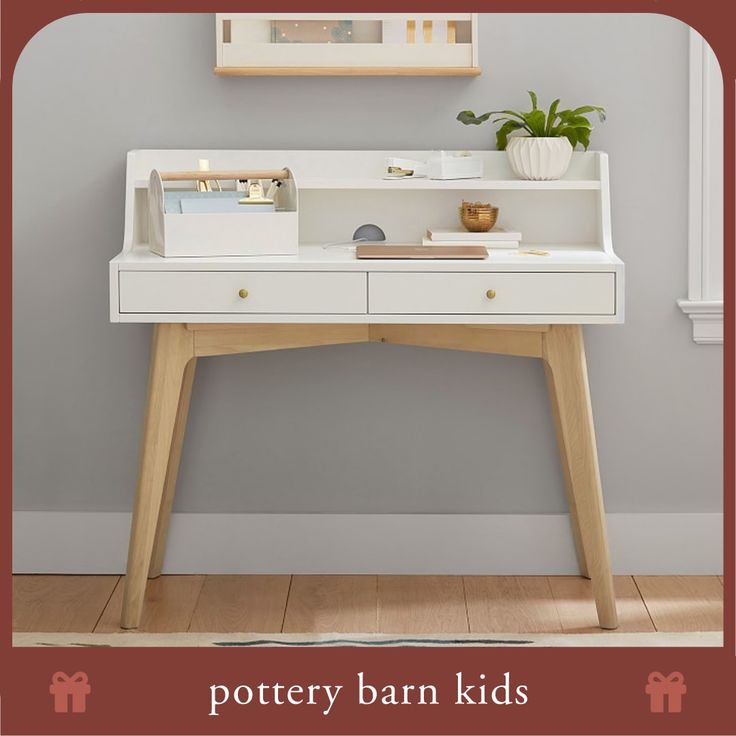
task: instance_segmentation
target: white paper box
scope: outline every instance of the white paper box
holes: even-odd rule
[[[443,151],[428,159],[428,178],[441,180],[475,178],[482,178],[483,174],[483,162],[479,157],[449,154]]]

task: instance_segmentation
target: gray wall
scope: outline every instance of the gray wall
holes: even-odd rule
[[[220,79],[212,74],[215,55],[213,15],[74,15],[43,29],[27,46],[17,66],[14,84],[14,325],[15,507],[20,510],[128,510],[132,504],[151,327],[108,324],[106,263],[122,246],[125,152],[132,148],[491,148],[492,128],[465,129],[453,119],[459,109],[485,110],[526,104],[525,90],[535,88],[545,102],[558,95],[571,104],[605,104],[610,119],[595,132],[594,146],[611,154],[614,244],[627,266],[627,324],[585,329],[606,500],[610,511],[713,511],[721,508],[721,348],[692,344],[690,323],[674,303],[686,294],[688,59],[687,29],[677,21],[657,15],[483,15],[480,30],[482,77],[475,79]],[[187,511],[558,512],[565,506],[542,370],[537,361],[377,345],[331,347],[200,361],[176,508]]]

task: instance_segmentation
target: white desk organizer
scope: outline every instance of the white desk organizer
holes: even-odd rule
[[[206,257],[296,255],[298,251],[298,190],[292,173],[289,169],[221,171],[189,171],[161,172],[154,168],[150,175],[148,190],[149,228],[149,245],[152,252],[165,257]],[[174,189],[182,190],[183,183],[190,187],[198,181],[229,181],[234,189],[236,181],[245,179],[281,180],[281,184],[274,197],[275,208],[273,212],[247,211],[248,205],[242,205],[243,212],[183,213],[166,213],[164,182],[171,182]]]

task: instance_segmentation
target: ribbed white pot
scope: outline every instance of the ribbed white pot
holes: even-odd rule
[[[566,172],[570,164],[573,149],[568,139],[564,137],[537,137],[513,136],[508,139],[506,150],[511,167],[518,177],[529,180],[552,180],[561,178]]]

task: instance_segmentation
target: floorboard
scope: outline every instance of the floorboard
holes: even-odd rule
[[[377,633],[377,577],[370,575],[336,576],[307,575],[293,577],[285,614],[283,629],[284,633],[331,633],[336,632]]]
[[[562,626],[548,579],[543,576],[466,576],[464,580],[467,599],[467,608],[471,633],[549,633],[562,631]]]
[[[280,633],[282,628],[291,578],[287,575],[214,575],[206,578],[193,614],[189,630],[193,632],[251,632]]]
[[[674,632],[685,631],[706,631],[723,630],[723,587],[716,576],[635,576],[635,580],[655,625],[658,631]]]
[[[13,577],[13,598],[12,621],[13,632],[61,632],[92,633],[118,582],[120,576],[24,575]]]
[[[382,633],[397,634],[425,634],[468,633],[469,629],[462,577],[456,576],[379,576],[378,581],[378,631]]]

